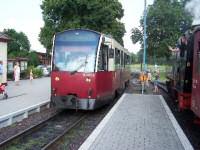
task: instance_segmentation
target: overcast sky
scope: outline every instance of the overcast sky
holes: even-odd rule
[[[0,18],[0,31],[3,31],[3,29],[12,28],[16,30],[18,32],[22,31],[23,32],[27,35],[29,40],[31,44],[31,49],[38,51],[46,52],[45,51],[45,50],[38,40],[38,35],[40,31],[40,29],[43,25],[42,15],[40,7],[42,0],[0,0],[0,11],[1,9]],[[135,53],[139,50],[140,46],[139,44],[133,45],[130,39],[131,31],[132,27],[138,27],[140,18],[143,13],[144,8],[144,4],[143,0],[118,0],[122,3],[124,11],[124,16],[122,20],[122,21],[125,25],[126,30],[127,32],[123,39],[124,39],[124,44],[126,48],[130,51]],[[147,4],[152,4],[153,0],[147,0]]]

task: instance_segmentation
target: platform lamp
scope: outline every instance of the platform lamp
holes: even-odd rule
[[[144,0],[144,23],[143,21],[144,29],[144,33],[143,40],[144,44],[143,57],[143,71],[146,71],[147,67],[146,69],[146,46],[147,48],[146,44],[147,45],[146,41],[147,37],[146,32],[146,23],[147,11],[146,4],[146,0]]]
[[[146,4],[146,0],[144,0],[144,24],[143,22],[144,28],[143,43],[144,43],[143,58],[143,72],[146,71],[147,67],[146,69],[146,37],[147,39],[146,32],[146,21],[147,13]],[[142,95],[144,92],[144,88],[145,88],[143,83],[142,86]]]

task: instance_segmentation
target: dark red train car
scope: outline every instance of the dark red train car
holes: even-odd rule
[[[130,78],[130,73],[128,67],[130,63],[130,57],[128,51],[125,49],[117,42],[111,37],[95,31],[83,29],[75,29],[73,30],[67,30],[63,32],[57,33],[54,38],[53,49],[52,65],[51,82],[51,104],[58,108],[77,109],[92,110],[100,107],[110,102],[117,92],[118,92],[122,89],[124,89]]]
[[[198,27],[196,27],[196,29],[194,33],[194,46],[193,63],[193,71],[192,88],[192,95],[191,108],[194,113],[199,117],[200,117],[200,26]]]
[[[184,43],[180,42],[180,50],[179,52],[175,52],[173,64],[173,68],[171,74],[168,75],[167,88],[168,86],[168,92],[177,100],[180,110],[189,109],[191,109],[199,118],[200,116],[200,26],[194,26],[183,35],[187,38],[187,42]]]

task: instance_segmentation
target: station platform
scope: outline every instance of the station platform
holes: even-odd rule
[[[19,84],[21,84],[17,87],[13,81],[9,81],[6,90],[8,94],[8,99],[3,99],[3,95],[0,95],[0,128],[11,124],[21,115],[25,118],[27,117],[29,112],[30,113],[34,111],[34,110],[39,111],[40,106],[44,104],[45,105],[49,103],[50,99],[50,79],[49,77],[45,77],[43,78],[35,79],[31,82],[28,80],[21,80]],[[28,112],[25,111],[27,110]]]
[[[81,146],[78,150],[193,150],[192,146],[177,122],[166,103],[162,96],[158,95],[151,95],[129,94],[124,94],[110,111],[92,133]]]

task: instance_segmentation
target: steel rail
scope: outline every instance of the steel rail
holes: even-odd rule
[[[87,115],[84,115],[74,123],[64,130],[62,134],[59,135],[55,138],[49,143],[45,145],[42,149],[43,150],[51,149],[53,146],[61,140],[62,140],[63,137],[72,130],[79,124],[83,121],[81,120],[83,120],[89,115],[85,114]]]
[[[47,122],[51,120],[57,116],[60,112],[57,113],[48,118],[43,121],[41,121],[41,122],[26,129],[21,132],[17,133],[17,134],[12,136],[9,138],[5,140],[0,143],[0,149],[4,149],[9,146],[9,144],[18,139],[24,138],[23,137],[31,134],[35,131],[45,126]]]

